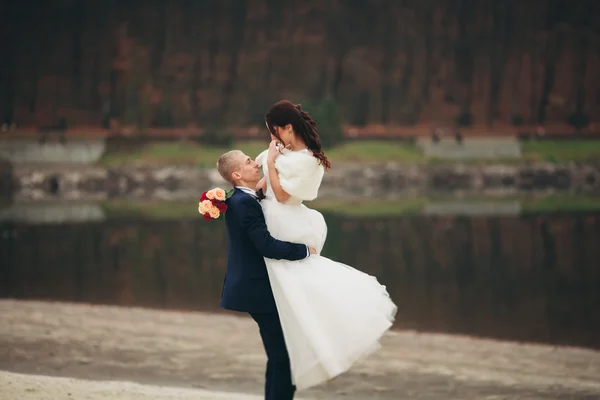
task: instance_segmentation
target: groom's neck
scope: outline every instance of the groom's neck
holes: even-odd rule
[[[237,187],[245,187],[253,190],[255,189],[258,182],[251,182],[239,181],[235,183],[236,188]]]

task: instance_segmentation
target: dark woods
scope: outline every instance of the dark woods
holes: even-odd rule
[[[496,126],[564,122],[586,126],[592,116],[600,116],[600,2],[593,0],[500,0],[364,0],[299,1],[283,0],[107,0],[99,1],[67,0],[37,1],[7,0],[0,3],[1,54],[0,79],[0,116],[3,123],[50,125],[59,122],[73,126],[128,125],[140,127],[175,127],[206,126],[222,123],[241,127],[258,124],[271,103],[281,98],[310,102],[334,99],[346,123],[357,126],[370,124],[405,125],[436,122]]]

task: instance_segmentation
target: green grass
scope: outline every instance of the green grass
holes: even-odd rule
[[[546,140],[544,141],[529,141],[523,142],[522,151],[523,158],[531,160],[561,163],[570,161],[581,162],[596,160],[600,160],[600,140],[583,140],[553,141]]]
[[[231,148],[227,148],[204,146],[194,142],[180,141],[182,142],[159,142],[150,144],[138,151],[130,152],[113,152],[105,154],[99,162],[106,166],[115,166],[140,163],[151,165],[185,164],[190,165],[195,165],[201,167],[214,167],[219,156],[232,148],[239,149],[252,157],[256,157],[259,153],[267,147],[268,143],[258,142],[252,142],[248,141],[236,143]]]
[[[549,212],[572,211],[593,211],[600,210],[600,197],[586,196],[551,195],[532,199],[523,199],[521,202],[523,212]]]
[[[141,163],[151,165],[182,164],[193,165],[201,167],[213,167],[221,154],[233,148],[241,150],[248,155],[254,158],[269,146],[267,141],[243,141],[235,143],[231,148],[211,147],[192,142],[183,142],[152,143],[140,150],[132,152],[114,152],[105,154],[99,162],[106,166],[115,166]],[[325,153],[332,163],[341,162],[357,162],[396,161],[410,163],[426,161],[426,157],[419,152],[415,146],[406,143],[392,142],[364,141],[366,142],[348,142]]]
[[[380,201],[371,199],[358,201],[330,200],[319,200],[305,203],[308,207],[313,208],[321,212],[350,217],[375,217],[407,215],[413,215],[419,213],[427,203],[450,201],[458,201],[454,198],[430,198],[420,197],[403,199],[392,201]],[[201,218],[197,210],[197,202],[192,200],[188,202],[164,202],[156,201],[146,202],[108,201],[102,204],[109,218],[132,217],[137,217],[160,220],[165,219],[176,219]],[[550,195],[541,197],[533,196],[510,196],[503,198],[494,198],[478,197],[463,199],[465,201],[492,201],[496,202],[509,201],[521,201],[522,211],[539,213],[590,211],[600,211],[600,197],[586,196]]]
[[[140,217],[152,219],[171,219],[188,218],[196,216],[201,217],[197,209],[198,205],[196,201],[182,202],[163,202],[159,201],[137,202],[121,201],[107,201],[101,205],[109,217],[117,218],[122,217]]]
[[[421,210],[428,200],[424,198],[412,198],[393,201],[380,201],[376,200],[358,201],[328,200],[317,200],[313,202],[306,203],[308,207],[313,208],[324,213],[333,213],[348,216],[392,216],[414,214]]]
[[[379,141],[359,141],[357,142],[348,142],[330,150],[326,153],[332,162],[353,162],[395,161],[405,163],[426,163],[427,157],[418,150],[415,145],[403,142]]]
[[[266,141],[244,141],[236,142],[231,148],[206,146],[190,141],[179,142],[162,142],[152,143],[137,151],[129,152],[111,152],[104,155],[100,163],[106,166],[115,166],[141,163],[149,165],[184,164],[202,167],[213,167],[218,157],[232,148],[239,149],[254,158],[269,145]],[[451,164],[456,161],[429,158],[420,152],[414,145],[403,142],[377,141],[357,141],[346,143],[325,151],[332,164],[347,162],[384,162],[393,161],[409,164]],[[575,140],[571,141],[533,141],[523,142],[521,159],[500,160],[472,159],[459,161],[463,163],[473,164],[493,162],[497,163],[518,164],[527,161],[540,161],[560,163],[569,162],[585,162],[600,160],[600,141],[590,140]]]
[[[172,219],[200,217],[197,210],[197,202],[192,200],[188,202],[166,202],[154,201],[144,202],[110,201],[104,202],[102,206],[109,217],[115,218],[124,217],[139,217],[153,219]],[[411,214],[417,212],[425,203],[425,199],[409,199],[390,202],[380,202],[371,200],[358,202],[331,201],[331,200],[307,202],[307,206],[325,213],[333,213],[350,216],[384,216]]]

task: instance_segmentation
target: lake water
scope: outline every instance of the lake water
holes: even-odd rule
[[[460,334],[503,339],[600,348],[600,211],[581,212],[507,213],[501,215],[429,215],[417,212],[410,215],[346,216],[334,213],[325,213],[329,228],[329,237],[323,254],[376,276],[386,286],[399,309],[395,328]],[[195,215],[159,218],[122,212],[99,218],[85,218],[72,222],[47,220],[4,219],[0,224],[0,297],[55,300],[168,309],[222,312],[218,306],[226,264],[226,231],[222,221],[207,223]]]

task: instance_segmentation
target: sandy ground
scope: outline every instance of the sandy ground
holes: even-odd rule
[[[157,311],[144,309],[5,300],[0,300],[0,400],[79,399],[99,400],[110,399],[260,399],[264,380],[265,357],[255,323],[247,317],[228,314],[212,314]],[[584,349],[512,343],[436,334],[404,332],[390,332],[383,340],[383,348],[376,354],[364,360],[347,373],[329,383],[298,394],[297,399],[395,400],[400,399],[463,400],[484,399],[600,399],[600,352]]]
[[[4,371],[0,371],[0,393],[2,399],[34,400],[43,399],[80,399],[91,400],[114,399],[143,400],[165,400],[169,399],[194,400],[259,400],[263,397],[229,392],[220,392],[196,389],[191,389],[141,384],[124,381],[96,381],[70,378],[23,374],[18,374]]]

